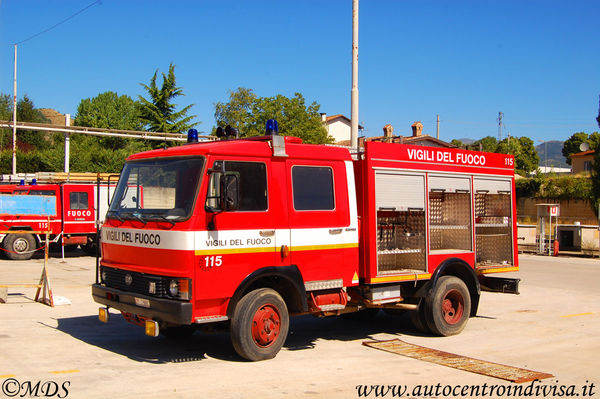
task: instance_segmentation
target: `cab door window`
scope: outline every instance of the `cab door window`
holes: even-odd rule
[[[215,161],[212,169],[216,171],[223,170],[227,173],[236,175],[239,183],[239,206],[238,211],[252,212],[253,211],[265,211],[268,209],[267,192],[267,180],[266,167],[265,163],[236,161]],[[219,179],[222,174],[213,172],[209,184],[206,203],[207,209],[213,211],[221,211],[219,202],[220,188]]]
[[[85,210],[89,209],[88,194],[87,192],[71,192],[69,195],[70,209],[77,210]]]
[[[300,211],[333,210],[335,206],[333,175],[331,167],[306,166],[292,166],[292,178],[294,209]]]

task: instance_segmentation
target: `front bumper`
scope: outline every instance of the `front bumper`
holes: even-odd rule
[[[92,284],[92,295],[95,302],[125,312],[134,314],[155,320],[181,325],[187,325],[192,323],[192,304],[189,302],[184,302],[176,300],[155,298],[138,294],[134,294],[98,284]],[[144,302],[149,306],[139,306],[136,302],[136,298]]]

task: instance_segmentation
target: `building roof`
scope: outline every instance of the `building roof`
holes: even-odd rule
[[[325,120],[326,123],[331,123],[338,119],[342,119],[348,123],[349,124],[351,123],[351,119],[341,114],[336,114],[338,115],[327,116]],[[364,129],[364,127],[363,126],[359,124],[359,129]]]
[[[421,135],[419,136],[397,136],[387,137],[383,136],[373,137],[369,137],[365,138],[365,141],[377,141],[398,143],[416,145],[423,145],[427,143],[430,143],[440,147],[455,148],[457,147],[449,143],[428,135]]]
[[[596,151],[594,150],[587,150],[589,151],[585,151],[577,153],[570,155],[571,158],[576,157],[584,157],[586,156],[595,154]]]

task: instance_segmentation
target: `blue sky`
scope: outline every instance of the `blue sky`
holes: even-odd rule
[[[577,131],[600,131],[594,119],[598,114],[600,87],[600,0],[542,1],[485,0],[471,1],[362,0],[360,4],[359,57],[360,120],[367,136],[380,136],[384,125],[391,122],[397,134],[410,135],[410,125],[417,120],[424,122],[424,133],[435,135],[436,114],[440,115],[440,139],[498,136],[497,116],[500,111],[504,114],[504,135],[527,136],[535,140],[564,140]],[[352,0],[206,1],[147,1],[104,0],[50,31],[25,42],[18,46],[18,98],[26,93],[38,108],[50,108],[75,115],[80,101],[110,90],[136,98],[145,94],[139,83],[148,83],[155,70],[167,71],[170,62],[176,64],[176,78],[187,97],[179,97],[179,105],[193,104],[200,131],[209,131],[214,124],[214,102],[227,101],[228,91],[243,87],[252,88],[258,96],[303,94],[308,103],[316,101],[327,115],[344,114],[350,117]],[[94,0],[0,0],[0,92],[13,94],[13,45],[50,27],[91,4]]]

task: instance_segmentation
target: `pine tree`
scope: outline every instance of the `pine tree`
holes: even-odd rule
[[[149,95],[149,100],[139,95],[140,109],[140,118],[146,125],[146,129],[149,131],[173,133],[182,133],[198,124],[190,122],[197,116],[193,115],[188,116],[187,113],[194,104],[188,105],[176,112],[177,105],[172,103],[173,99],[184,94],[182,88],[177,86],[174,72],[175,66],[170,63],[168,74],[162,73],[163,80],[162,85],[159,89],[156,83],[158,72],[157,69],[150,81],[150,85],[141,84]]]

